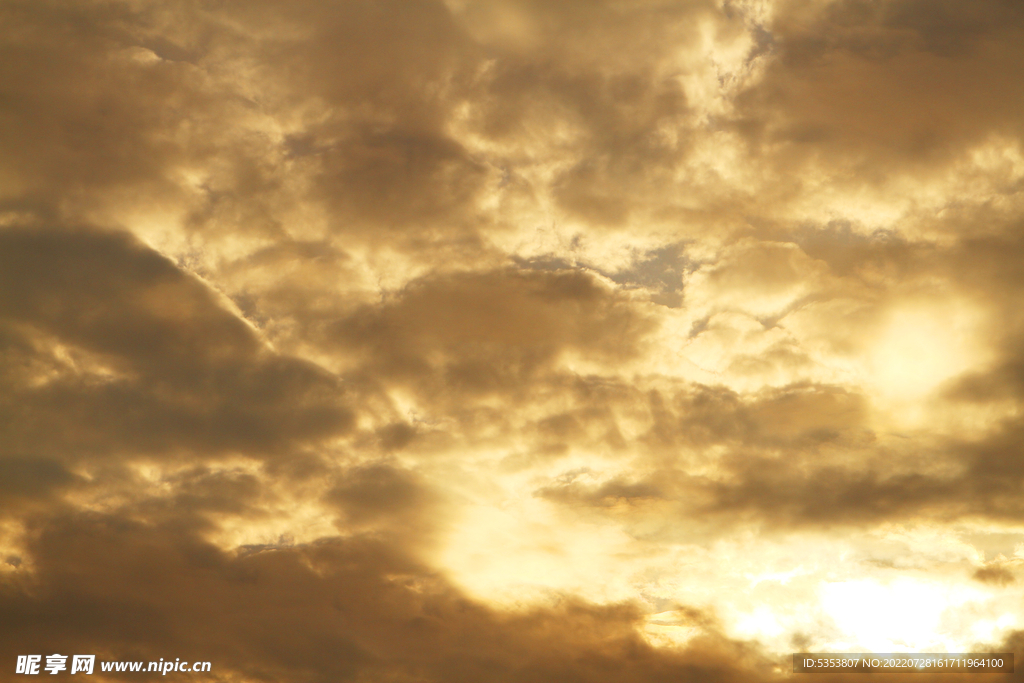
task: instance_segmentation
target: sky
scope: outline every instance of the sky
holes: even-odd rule
[[[1024,652],[1024,3],[1010,0],[0,0],[0,665],[10,676],[19,654],[95,654],[99,660],[205,660],[211,672],[166,677],[226,683],[586,683],[832,681],[843,677],[791,673],[797,652]],[[1005,681],[1012,675],[920,675],[914,680]],[[164,676],[95,672],[92,680],[158,680]]]

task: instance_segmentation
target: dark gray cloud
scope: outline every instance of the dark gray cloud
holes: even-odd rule
[[[972,578],[983,583],[993,584],[1003,586],[1015,583],[1017,578],[1014,573],[1005,567],[998,566],[982,567],[973,573]]]
[[[5,580],[0,597],[5,615],[4,657],[35,650],[42,641],[53,651],[93,651],[101,658],[157,659],[171,652],[213,662],[213,679],[233,674],[308,682],[353,679],[478,681],[528,680],[633,681],[662,679],[735,681],[767,676],[771,662],[754,649],[726,640],[712,628],[688,653],[659,652],[638,638],[633,627],[640,614],[629,605],[593,606],[567,598],[560,606],[511,616],[499,614],[460,595],[437,574],[371,539],[357,538],[237,555],[227,554],[175,525],[146,525],[107,515],[40,520],[30,547],[37,566],[34,596],[26,596],[14,582]]]
[[[1020,90],[1010,84],[1019,80],[1022,61],[1019,38],[1024,22],[1019,6],[1000,0],[974,3],[898,1],[873,4],[852,0],[816,5],[798,2],[780,3],[770,26],[775,50],[765,77],[739,98],[749,115],[741,120],[745,130],[755,131],[756,144],[785,143],[786,155],[809,160],[826,151],[838,158],[829,165],[843,164],[858,169],[857,182],[883,182],[886,176],[911,164],[922,175],[930,172],[923,166],[944,163],[995,133],[1019,138]]]
[[[602,359],[627,358],[638,353],[637,344],[654,323],[628,305],[627,301],[583,272],[552,272],[503,270],[426,278],[413,282],[382,305],[361,307],[348,316],[331,324],[325,332],[326,339],[365,358],[363,367],[373,370],[378,377],[391,377],[404,382],[423,383],[426,391],[455,392],[453,399],[502,391],[509,398],[528,390],[530,379],[549,369],[558,356],[567,350]]]
[[[571,507],[610,508],[624,502],[636,507],[638,516],[672,509],[676,515],[718,525],[753,524],[767,529],[848,528],[900,520],[907,523],[923,519],[951,522],[968,517],[1010,522],[1022,513],[1018,491],[1022,481],[1019,425],[1010,420],[979,443],[952,439],[925,445],[876,433],[866,423],[864,398],[833,387],[795,386],[766,393],[750,401],[726,390],[690,389],[669,397],[653,391],[646,397],[649,429],[637,439],[646,446],[639,457],[632,455],[631,475],[571,471],[537,489],[535,494]],[[599,401],[616,403],[607,414],[591,413],[589,418],[606,422],[621,410],[622,399],[605,392]],[[564,429],[584,433],[578,422],[585,413],[578,412],[555,422]],[[606,433],[605,449],[615,443],[614,433]],[[585,437],[566,434],[563,439],[584,443]],[[673,537],[679,532],[666,526],[664,531]]]
[[[277,355],[245,323],[226,309],[210,289],[157,253],[120,234],[85,230],[8,229],[0,233],[0,312],[7,329],[11,352],[5,375],[11,380],[2,400],[8,452],[70,459],[147,454],[240,452],[265,456],[294,444],[348,431],[354,419],[337,379],[307,362]]]

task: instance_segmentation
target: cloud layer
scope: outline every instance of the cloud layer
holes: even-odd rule
[[[792,651],[1022,651],[1024,325],[1022,100],[1024,11],[1012,0],[952,2],[820,0],[536,2],[532,0],[212,2],[5,0],[0,9],[0,243],[0,605],[4,667],[24,653],[95,653],[102,659],[208,659],[215,681],[764,681],[790,677]]]

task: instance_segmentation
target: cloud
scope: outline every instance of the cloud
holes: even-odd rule
[[[543,370],[549,369],[562,353],[573,352],[603,360],[629,357],[638,353],[637,345],[654,323],[611,290],[584,272],[551,272],[504,270],[425,278],[412,283],[383,305],[367,305],[332,323],[325,333],[326,340],[363,357],[364,367],[373,368],[378,377],[430,380],[452,389],[458,397],[502,391],[512,396]]]
[[[397,679],[496,680],[524,677],[536,680],[634,681],[669,676],[682,680],[739,680],[741,664],[764,670],[770,663],[759,653],[712,631],[688,653],[659,652],[638,638],[633,626],[640,615],[629,605],[595,606],[568,599],[556,607],[503,616],[465,598],[434,573],[371,539],[326,540],[312,545],[266,550],[245,555],[226,554],[177,526],[140,524],[108,515],[85,518],[52,518],[34,534],[31,550],[36,562],[37,597],[28,598],[8,584],[1,597],[8,620],[4,648],[8,656],[32,650],[41,639],[55,652],[88,650],[103,658],[134,658],[148,661],[178,653],[213,662],[214,676],[233,672],[252,677],[284,677],[298,681],[320,681],[371,676]]]
[[[1004,586],[1010,584],[1015,583],[1016,577],[1013,572],[1004,567],[996,566],[984,567],[980,568],[973,573],[972,578],[983,583],[987,583]]]
[[[7,448],[24,454],[73,459],[130,454],[172,455],[178,452],[267,454],[287,445],[346,431],[354,419],[336,379],[306,361],[278,356],[204,284],[182,272],[161,255],[120,234],[81,230],[9,229],[0,233],[2,271],[0,308],[15,350],[8,376],[14,379],[2,402],[9,426]]]
[[[964,6],[953,3],[929,4],[899,1],[872,5],[856,1],[813,4],[795,2],[778,4],[769,27],[776,51],[764,78],[740,97],[750,113],[745,123],[762,134],[764,142],[781,142],[805,159],[829,149],[840,163],[874,169],[874,173],[899,172],[906,164],[943,163],[956,153],[994,133],[1020,134],[1013,111],[1020,106],[1016,93],[1007,86],[1020,66],[1019,42],[1013,38],[1024,18],[1012,5],[997,0]]]
[[[339,681],[756,681],[788,676],[791,648],[1020,649],[1021,604],[1013,592],[1021,548],[1022,249],[1021,10],[1015,2],[731,0],[727,2],[471,0],[202,3],[10,0],[0,13],[0,309],[0,593],[6,658],[30,652],[92,652],[111,659],[208,658],[217,680]],[[902,590],[936,598],[921,614],[890,619],[899,605],[878,605],[880,618],[907,628],[874,630],[850,604]]]

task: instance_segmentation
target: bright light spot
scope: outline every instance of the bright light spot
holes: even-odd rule
[[[630,538],[619,529],[583,523],[563,526],[544,517],[545,506],[535,501],[520,501],[508,510],[493,505],[479,504],[469,506],[459,524],[453,529],[438,559],[458,585],[476,597],[507,607],[545,601],[557,593],[571,592],[596,602],[613,602],[636,597],[630,576],[636,571],[627,560]]]
[[[997,640],[999,632],[1007,630],[1013,627],[1017,621],[1015,616],[1011,614],[1004,614],[996,619],[983,619],[976,622],[971,628],[972,635],[978,640],[990,642]]]
[[[776,617],[768,607],[760,606],[752,613],[743,616],[736,622],[735,631],[743,637],[775,637],[783,632],[783,628],[779,623]]]
[[[770,572],[756,575],[748,574],[747,576],[750,580],[750,586],[755,587],[762,582],[778,582],[782,585],[786,585],[795,577],[807,574],[807,570],[805,570],[803,566],[799,566],[791,570],[783,572]]]
[[[983,355],[975,336],[980,324],[980,313],[963,302],[949,301],[904,305],[893,310],[868,354],[867,362],[869,372],[881,393],[891,399],[910,400],[922,397],[943,382],[965,371],[982,360]]]
[[[961,605],[969,600],[984,599],[985,595],[969,589],[954,590],[948,587],[907,579],[897,580],[889,584],[882,584],[874,580],[866,579],[825,584],[821,590],[821,605],[843,634],[842,640],[852,642],[866,651],[883,652],[895,652],[909,650],[928,651],[929,647],[941,651],[954,651],[965,646],[940,629],[940,620],[946,610]]]

